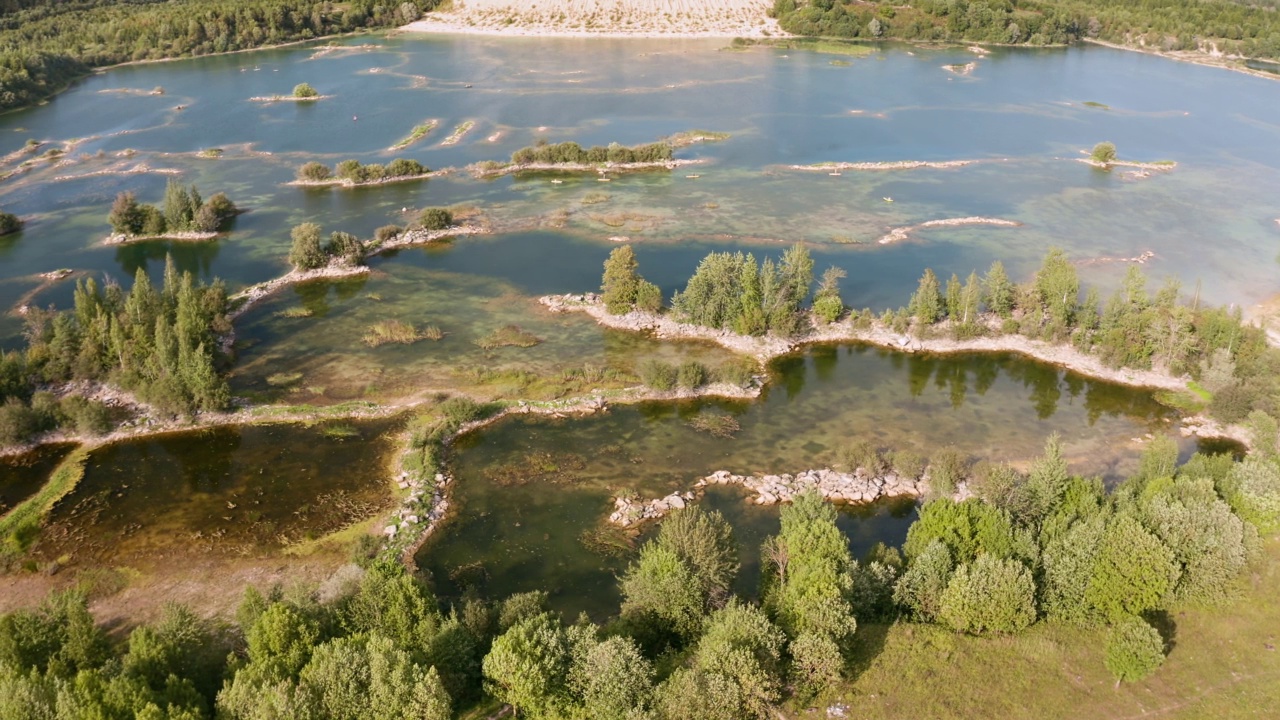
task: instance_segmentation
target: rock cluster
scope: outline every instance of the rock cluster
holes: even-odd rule
[[[711,485],[739,485],[755,493],[754,504],[769,505],[791,502],[798,494],[814,489],[829,501],[847,503],[869,503],[884,498],[925,496],[929,488],[927,479],[916,480],[891,473],[876,477],[859,468],[855,473],[846,473],[828,469],[809,470],[796,474],[753,476],[736,475],[722,469],[697,481],[692,492],[674,493],[663,498],[646,501],[620,497],[615,500],[615,510],[609,517],[609,521],[623,527],[629,527],[664,516],[669,510],[682,508]],[[967,486],[962,481],[955,494],[955,499],[962,500],[971,496]]]
[[[397,482],[397,487],[411,490],[394,516],[397,520],[386,526],[383,531],[388,538],[394,538],[402,531],[408,531],[421,523],[427,524],[418,536],[425,537],[431,533],[440,519],[444,517],[449,507],[449,501],[444,495],[444,489],[452,479],[443,474],[436,474],[433,489],[428,499],[427,495],[428,489],[421,480],[411,477],[408,472],[402,472]]]

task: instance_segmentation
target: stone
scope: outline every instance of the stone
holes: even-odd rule
[[[673,508],[682,509],[686,506],[685,500],[678,495],[669,496],[666,501]]]
[[[396,525],[389,525],[384,528],[384,534],[389,537],[393,537],[397,534],[398,529]]]
[[[419,517],[415,514],[410,514],[405,518],[407,522],[413,524],[417,524],[419,521]]]

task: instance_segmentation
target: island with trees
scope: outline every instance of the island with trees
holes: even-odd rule
[[[669,140],[630,147],[615,143],[605,146],[582,147],[576,142],[569,141],[560,143],[544,143],[523,148],[514,152],[509,163],[485,162],[472,166],[473,174],[487,178],[522,172],[552,171],[559,172],[629,172],[651,170],[669,170],[684,166],[697,164],[699,160],[677,159],[673,156],[674,146]]]
[[[365,164],[353,159],[341,161],[332,168],[318,162],[308,162],[298,168],[295,179],[289,185],[308,187],[339,187],[350,188],[422,180],[437,175],[417,160],[405,158],[396,158],[385,164],[371,163]]]
[[[202,199],[196,186],[185,187],[175,180],[170,180],[166,187],[163,203],[160,207],[139,203],[133,192],[123,192],[117,195],[108,218],[114,233],[105,242],[112,245],[148,240],[166,239],[170,240],[199,241],[214,239],[230,220],[242,212],[224,193],[217,193],[206,200]]]

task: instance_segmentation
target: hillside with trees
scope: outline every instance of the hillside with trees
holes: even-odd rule
[[[1032,46],[1059,45],[1085,40],[1098,40],[1161,50],[1206,51],[1214,48],[1228,54],[1257,58],[1280,58],[1280,15],[1273,0],[1240,3],[1233,0],[1149,0],[1141,3],[1124,0],[913,0],[906,2],[855,0],[776,0],[772,12],[784,30],[798,35],[869,39],[894,39],[932,41],[967,41]]]
[[[261,47],[359,30],[396,26],[413,20],[437,4],[436,0],[408,0],[398,3],[380,3],[373,0],[354,0],[339,4],[309,0],[176,0],[161,2],[154,0],[81,0],[73,3],[56,0],[7,0],[0,11],[0,111],[25,106],[49,97],[94,68],[131,61],[200,56]]]

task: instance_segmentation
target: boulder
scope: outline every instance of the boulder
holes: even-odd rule
[[[670,507],[677,509],[683,509],[686,504],[684,499],[677,494],[674,494],[665,499],[667,503]]]

